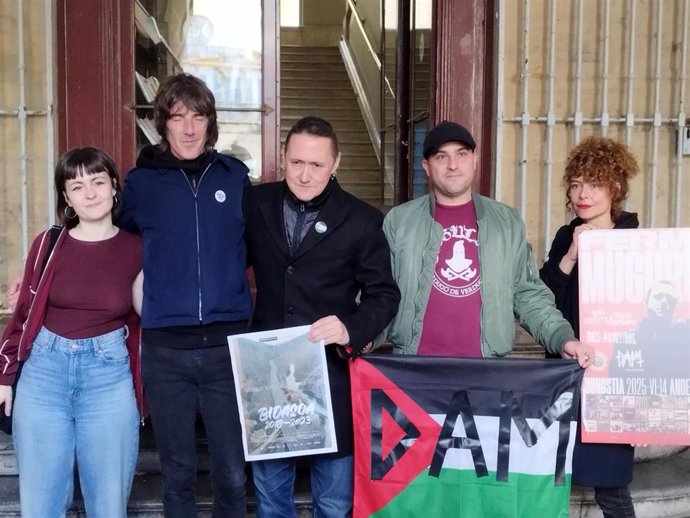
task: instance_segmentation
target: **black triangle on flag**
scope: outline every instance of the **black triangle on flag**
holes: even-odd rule
[[[384,477],[420,435],[420,430],[414,425],[410,421],[395,403],[380,389],[372,389],[371,394],[371,480],[380,480]],[[383,414],[384,409],[405,434],[391,449],[387,456],[383,457],[384,437]]]

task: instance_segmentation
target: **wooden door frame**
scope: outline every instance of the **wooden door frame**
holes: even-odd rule
[[[279,90],[280,70],[280,21],[278,0],[263,0],[263,9],[262,94],[264,111],[262,119],[262,183],[280,180],[280,94]]]
[[[58,154],[74,147],[91,145],[102,148],[112,157],[122,174],[134,165],[136,148],[133,105],[134,97],[134,0],[70,0],[66,2],[57,2],[56,16],[57,52],[57,102]]]
[[[467,127],[476,139],[479,156],[478,173],[473,187],[484,195],[492,195],[492,167],[494,151],[493,139],[495,114],[494,57],[495,0],[437,0],[435,4],[434,23],[435,31],[436,53],[431,73],[431,90],[433,111],[430,123],[435,124],[444,120],[456,121]]]

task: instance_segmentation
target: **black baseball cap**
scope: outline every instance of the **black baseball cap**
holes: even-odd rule
[[[423,150],[424,158],[427,159],[443,144],[450,142],[459,142],[465,145],[474,152],[476,144],[470,132],[464,127],[456,123],[447,121],[443,121],[434,127],[428,132],[424,141]]]

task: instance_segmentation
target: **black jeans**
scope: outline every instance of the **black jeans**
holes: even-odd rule
[[[628,487],[595,487],[595,499],[602,511],[605,518],[635,518],[635,513],[631,496]]]
[[[189,350],[154,346],[144,343],[142,347],[142,375],[156,442],[160,456],[162,473],[164,514],[166,518],[195,518],[197,514],[195,495],[197,468],[197,457],[195,435],[195,420],[198,409],[202,417],[207,436],[211,465],[211,478],[214,498],[212,518],[230,518],[245,517],[245,464],[241,436],[241,431],[228,346],[221,346]]]

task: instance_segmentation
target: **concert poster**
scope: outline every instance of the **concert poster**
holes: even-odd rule
[[[646,444],[690,444],[690,228],[665,228],[667,229],[597,230],[582,232],[578,246],[578,265],[580,304],[580,339],[596,349],[594,364],[586,370],[582,392],[582,442]]]

